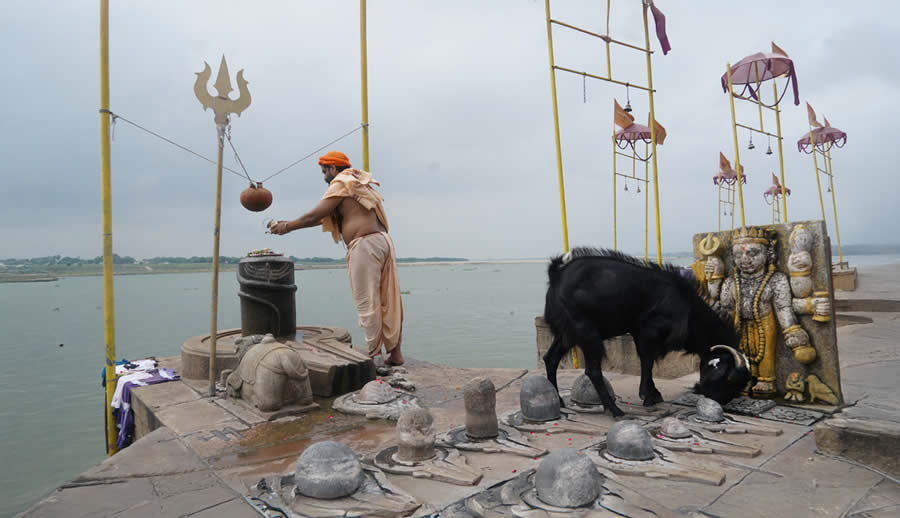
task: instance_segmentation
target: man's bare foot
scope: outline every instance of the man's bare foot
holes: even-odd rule
[[[404,365],[405,361],[400,350],[399,346],[392,350],[387,358],[385,358],[385,364],[392,366],[399,366]]]

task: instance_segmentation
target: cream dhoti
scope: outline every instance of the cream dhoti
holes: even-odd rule
[[[397,274],[394,245],[387,232],[377,232],[354,239],[348,246],[347,263],[352,293],[359,317],[359,324],[364,333],[369,355],[374,356],[380,354],[382,344],[388,353],[401,344],[403,315],[402,302]]]

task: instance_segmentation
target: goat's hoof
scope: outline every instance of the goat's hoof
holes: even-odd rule
[[[664,401],[660,392],[655,390],[655,392],[645,397],[643,401],[643,407],[650,407],[654,406],[658,403],[660,403]]]

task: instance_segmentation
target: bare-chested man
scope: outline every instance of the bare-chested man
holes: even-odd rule
[[[347,247],[347,262],[351,288],[359,317],[359,323],[364,332],[370,357],[380,355],[382,344],[388,356],[384,362],[390,365],[402,365],[404,361],[401,351],[403,311],[397,274],[394,246],[388,232],[388,225],[381,197],[371,185],[379,185],[368,172],[352,169],[348,157],[339,151],[331,151],[318,159],[324,178],[329,186],[321,201],[307,213],[292,221],[281,220],[271,226],[270,233],[282,235],[295,230],[322,225],[324,232],[331,232],[336,243],[342,239]]]

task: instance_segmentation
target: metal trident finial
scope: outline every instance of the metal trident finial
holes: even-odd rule
[[[251,96],[247,87],[248,83],[243,77],[243,68],[239,71],[236,78],[238,86],[239,98],[234,100],[230,99],[228,94],[233,91],[225,58],[223,54],[214,88],[219,95],[211,96],[206,88],[211,75],[211,70],[208,63],[204,63],[204,70],[196,74],[197,78],[194,85],[194,92],[204,109],[212,108],[215,114],[215,123],[223,125],[228,123],[228,114],[233,113],[239,115],[251,104]]]

